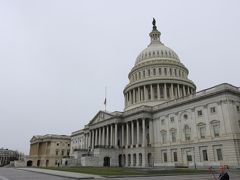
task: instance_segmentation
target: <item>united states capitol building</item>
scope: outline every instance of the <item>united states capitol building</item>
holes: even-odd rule
[[[128,74],[129,82],[126,86],[123,91],[125,102],[125,107],[123,112],[111,112],[99,111],[89,122],[84,128],[71,133],[71,163],[76,165],[87,166],[111,166],[134,167],[168,167],[196,167],[226,165],[234,167],[240,167],[240,88],[229,84],[223,83],[196,93],[196,86],[192,80],[188,79],[189,70],[181,61],[176,53],[162,43],[160,38],[161,34],[157,29],[155,19],[153,22],[153,28],[149,35],[150,37],[150,43],[137,57],[134,66]]]

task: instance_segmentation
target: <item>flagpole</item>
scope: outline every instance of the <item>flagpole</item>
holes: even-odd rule
[[[105,111],[106,113],[107,100],[107,87],[105,85],[105,102],[104,103],[105,107]]]

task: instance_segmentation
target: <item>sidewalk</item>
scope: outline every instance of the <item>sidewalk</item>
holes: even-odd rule
[[[87,174],[81,173],[70,172],[62,171],[51,170],[38,168],[16,168],[19,170],[28,171],[33,172],[46,174],[51,175],[62,177],[76,179],[93,179],[97,178],[99,179],[103,178],[103,177],[96,175]]]

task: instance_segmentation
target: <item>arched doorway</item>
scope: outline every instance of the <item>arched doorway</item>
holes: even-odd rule
[[[151,153],[148,153],[148,165],[149,167],[153,166],[153,162],[152,155]]]
[[[50,160],[46,160],[46,167],[48,167],[49,161]]]
[[[27,166],[30,167],[32,166],[32,160],[28,160],[30,161],[27,161]]]
[[[41,166],[40,165],[40,160],[37,160],[37,167]]]
[[[104,161],[103,166],[108,167],[110,166],[110,157],[104,157]]]

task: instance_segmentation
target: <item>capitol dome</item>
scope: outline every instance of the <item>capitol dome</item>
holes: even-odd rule
[[[130,82],[125,88],[123,93],[125,97],[125,110],[127,110],[144,105],[152,106],[192,94],[196,92],[196,86],[192,81],[188,79],[188,69],[181,63],[179,58],[177,54],[171,49],[163,44],[160,39],[161,33],[157,30],[155,18],[153,21],[153,28],[149,35],[151,40],[149,45],[137,56],[135,64],[128,76]]]

